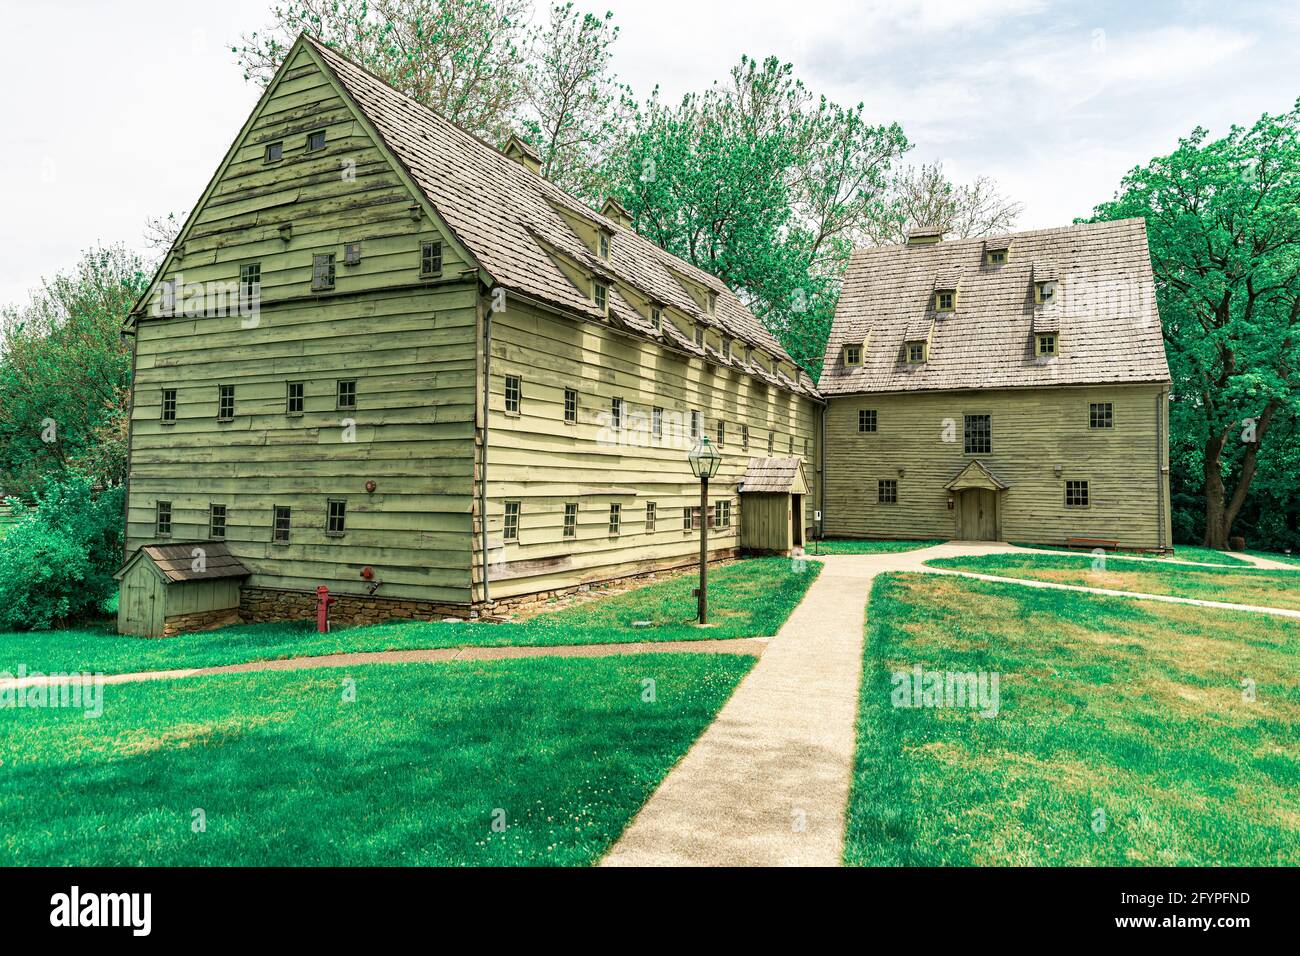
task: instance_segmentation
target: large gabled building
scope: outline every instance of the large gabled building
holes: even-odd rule
[[[497,151],[327,48],[301,37],[249,117],[129,321],[135,361],[127,514],[128,551],[184,543],[194,555],[195,573],[168,584],[169,604],[185,609],[187,627],[230,618],[229,598],[188,600],[214,541],[249,573],[238,591],[245,620],[308,614],[321,584],[337,597],[334,619],[349,622],[475,611],[491,603],[692,562],[698,557],[701,520],[711,521],[715,557],[742,547],[743,478],[780,471],[786,491],[761,484],[761,543],[799,541],[817,503],[820,397],[810,379],[724,283],[639,237],[616,202],[599,215],[540,176],[535,155],[518,139]],[[709,515],[701,516],[686,453],[701,434],[709,434],[725,456]],[[123,630],[175,630],[175,625],[142,610],[119,621]]]
[[[935,230],[916,230],[905,245],[857,251],[851,259],[818,386],[827,400],[825,439],[825,529],[828,534],[865,537],[993,539],[1062,545],[1095,543],[1147,549],[1170,548],[1168,465],[1168,398],[1170,385],[1143,220],[1127,220],[1021,233],[994,238],[947,241]]]

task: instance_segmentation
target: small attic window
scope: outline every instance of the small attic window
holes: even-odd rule
[[[593,283],[593,298],[597,308],[603,312],[607,311],[608,305],[608,287],[606,283],[597,281]]]
[[[925,362],[927,358],[927,343],[923,341],[908,342],[906,345],[907,362],[911,364],[920,364]]]
[[[442,245],[441,240],[421,243],[421,259],[420,274],[421,278],[431,278],[441,275],[442,269]]]
[[[326,147],[326,134],[324,130],[319,130],[308,134],[306,148],[307,152],[312,152],[322,150]]]
[[[993,249],[986,252],[986,263],[990,265],[997,266],[1005,264],[1007,260],[1007,250],[1003,249]]]
[[[1043,281],[1035,283],[1035,304],[1048,304],[1054,301],[1054,297],[1056,292],[1056,281]]]
[[[608,233],[601,232],[598,237],[598,255],[603,259],[608,260],[610,251],[610,237]]]
[[[271,163],[280,161],[283,157],[283,141],[277,141],[267,144],[265,152],[264,162]]]
[[[662,330],[662,312],[660,308],[656,307],[652,307],[650,310],[650,320],[653,328],[657,331]]]
[[[703,326],[699,325],[696,325],[694,331],[694,340],[696,345],[703,347],[705,340],[705,334]]]
[[[1054,333],[1037,334],[1036,352],[1039,357],[1055,357],[1058,353],[1058,346],[1057,335]]]
[[[937,290],[935,294],[935,310],[939,312],[951,312],[955,310],[955,302],[956,294],[955,290]]]
[[[333,289],[335,285],[336,272],[335,267],[335,256],[332,252],[327,254],[314,254],[313,259],[313,269],[311,287],[312,291],[324,291]]]
[[[843,362],[845,366],[860,366],[862,363],[862,345],[855,343],[851,343],[843,345]]]
[[[722,355],[724,359],[730,359],[731,355],[731,349],[732,343],[730,338],[724,337],[722,340]]]
[[[361,242],[349,242],[344,244],[344,264],[348,266],[358,266],[361,262]]]
[[[708,314],[712,315],[716,312],[717,294],[711,291],[706,294],[706,307]]]

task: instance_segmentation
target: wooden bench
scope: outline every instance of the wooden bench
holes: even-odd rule
[[[1066,542],[1066,548],[1085,548],[1090,549],[1099,548],[1107,550],[1113,550],[1119,548],[1119,542],[1114,540],[1080,537],[1069,537]]]

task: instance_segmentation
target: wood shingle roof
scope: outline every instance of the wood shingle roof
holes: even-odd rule
[[[151,561],[167,582],[200,581],[224,578],[246,578],[252,573],[240,560],[231,553],[227,545],[220,541],[196,541],[192,542],[147,545],[135,551],[116,574],[118,579],[137,558]],[[196,570],[196,548],[202,551],[201,570]]]
[[[1169,381],[1144,224],[1141,218],[1013,234],[992,244],[984,238],[859,250],[852,256],[829,339],[819,387],[824,395],[923,390],[947,390]],[[905,344],[934,315],[928,362],[909,365],[902,350]],[[936,281],[952,282],[955,272],[958,291],[955,313],[931,313]],[[1033,332],[1049,330],[1059,332],[1059,356],[1037,358]],[[862,341],[871,335],[861,366],[845,366],[840,358],[843,343]],[[1033,283],[1049,277],[1058,283],[1052,303],[1036,306]],[[998,246],[1011,248],[1005,265],[988,265],[983,252]]]

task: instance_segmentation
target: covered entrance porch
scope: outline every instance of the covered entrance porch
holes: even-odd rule
[[[949,505],[954,514],[953,536],[956,540],[979,541],[1002,541],[1002,517],[1005,495],[1008,485],[1000,480],[979,459],[970,462],[944,487],[949,496]]]

